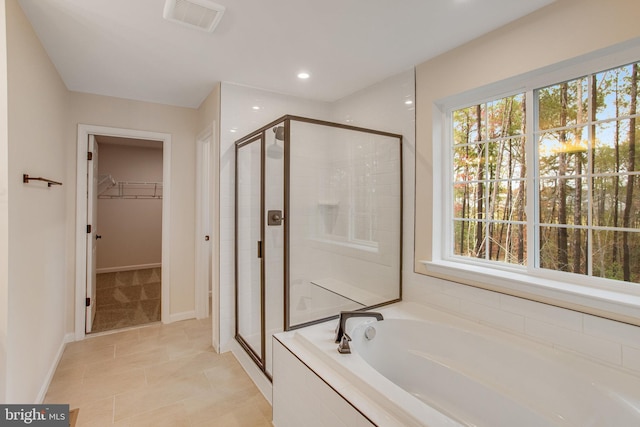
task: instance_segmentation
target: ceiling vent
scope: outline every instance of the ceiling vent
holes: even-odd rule
[[[190,27],[209,32],[213,32],[221,19],[225,10],[224,6],[205,0],[166,0],[163,16],[167,20],[179,23]]]

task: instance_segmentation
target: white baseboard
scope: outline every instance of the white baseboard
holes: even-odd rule
[[[97,274],[104,273],[117,272],[126,271],[146,269],[154,268],[158,268],[163,265],[160,263],[153,263],[149,264],[134,265],[114,267],[102,268],[97,268],[96,271]]]
[[[62,356],[67,343],[75,341],[75,333],[68,333],[64,335],[63,340],[61,344],[54,360],[48,372],[37,396],[35,404],[42,404],[44,400],[50,384],[52,380],[58,365]]]
[[[170,314],[169,319],[169,323],[171,323],[179,321],[191,319],[195,319],[196,318],[196,314],[195,310],[191,310],[193,311],[182,312],[178,313]]]
[[[240,345],[236,340],[233,340],[229,345],[233,354],[238,361],[260,391],[263,395],[270,405],[272,405],[272,398],[273,388],[272,384]]]

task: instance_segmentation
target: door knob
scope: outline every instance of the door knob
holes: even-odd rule
[[[100,239],[103,237],[100,235],[96,235],[96,240]]]
[[[205,235],[205,236],[204,240],[207,241],[211,240],[210,239],[210,236],[209,235]]]

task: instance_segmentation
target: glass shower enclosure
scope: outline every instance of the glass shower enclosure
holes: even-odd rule
[[[271,379],[271,334],[335,318],[342,310],[368,309],[401,300],[402,216],[402,184],[401,135],[301,117],[287,115],[236,141],[235,217],[236,339],[265,374]]]

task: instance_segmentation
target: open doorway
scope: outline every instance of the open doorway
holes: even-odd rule
[[[87,319],[87,332],[101,332],[160,321],[161,305],[161,276],[163,168],[162,142],[96,135],[93,159],[97,164],[97,220],[94,226],[96,230],[96,258],[95,303],[92,310],[93,319]]]
[[[170,264],[169,238],[170,168],[171,137],[167,134],[87,125],[78,125],[77,163],[76,294],[76,339],[83,339],[86,333],[99,332],[161,320],[168,321]]]

